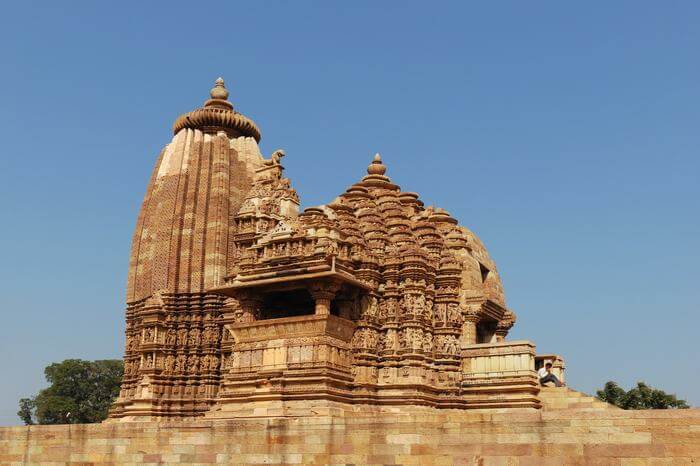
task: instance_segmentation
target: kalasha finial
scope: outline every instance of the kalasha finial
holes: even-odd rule
[[[225,100],[228,98],[229,94],[228,90],[226,89],[224,81],[222,77],[219,77],[215,82],[215,86],[211,89],[210,94],[210,98],[215,99]]]
[[[386,171],[386,166],[383,165],[380,154],[376,153],[371,164],[367,167],[367,173],[370,175],[383,175]]]
[[[215,82],[215,86],[211,89],[210,94],[210,99],[205,102],[204,107],[210,107],[222,109],[227,110],[233,110],[233,105],[227,100],[229,96],[229,91],[226,89],[223,78],[219,77]]]

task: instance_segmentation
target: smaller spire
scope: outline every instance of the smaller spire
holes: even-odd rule
[[[386,166],[382,162],[380,154],[376,153],[371,164],[367,167],[367,173],[370,175],[383,175],[386,171]]]

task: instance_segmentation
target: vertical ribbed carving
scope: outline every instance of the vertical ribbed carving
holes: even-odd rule
[[[190,154],[187,170],[193,174],[187,177],[187,186],[184,193],[184,206],[181,223],[180,242],[180,260],[176,274],[176,291],[182,291],[190,290],[191,284],[192,263],[193,255],[193,242],[194,224],[197,212],[197,194],[199,187],[199,178],[197,175],[201,168],[201,158],[203,135],[201,132],[195,131],[189,148]]]
[[[228,137],[222,133],[215,135],[203,134],[200,130],[182,129],[164,150],[156,166],[142,205],[133,239],[127,290],[127,302],[135,302],[146,298],[157,291],[178,292],[200,292],[218,285],[226,274],[229,249],[230,220],[249,189],[256,164],[250,162],[253,158],[236,150]]]
[[[127,281],[127,302],[137,300],[136,296],[142,293],[142,290],[137,287],[137,284],[142,282],[136,278],[139,274],[143,274],[143,266],[139,267],[139,263],[141,259],[141,255],[147,251],[148,247],[146,243],[148,218],[147,213],[150,208],[150,204],[157,174],[165,152],[163,149],[160,154],[152,173],[142,205],[140,210],[132,240],[132,244]]]
[[[223,131],[211,135],[198,129],[184,128],[178,132],[160,155],[144,198],[133,238],[127,289],[127,338],[124,379],[121,392],[112,412],[112,417],[133,416],[189,416],[203,413],[214,402],[220,379],[220,316],[224,298],[206,293],[208,289],[221,284],[233,259],[229,258],[230,222],[251,186],[254,171],[263,161],[254,139],[247,137],[232,138]]]

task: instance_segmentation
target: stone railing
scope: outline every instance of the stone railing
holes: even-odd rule
[[[539,407],[539,401],[536,396],[539,391],[539,387],[535,370],[535,344],[523,340],[471,345],[462,349],[462,394],[475,407],[505,407],[520,406]]]
[[[219,394],[218,415],[249,410],[245,403],[252,401],[275,401],[306,399],[325,399],[342,400],[349,399],[352,379],[351,366],[352,356],[351,341],[355,327],[354,322],[331,315],[308,315],[302,316],[232,324],[225,326],[231,333],[233,341],[232,351],[224,367],[224,379]]]
[[[350,321],[332,316],[311,315],[305,316],[264,320],[241,324],[234,324],[227,326],[235,341],[232,354],[226,368],[232,373],[255,371],[285,370],[293,368],[322,366],[343,367],[349,370],[350,358],[349,344],[354,330],[354,324]]]
[[[348,320],[339,318],[335,316],[305,315],[307,316],[290,317],[260,320],[247,323],[236,323],[228,325],[227,329],[231,332],[235,342],[240,343],[263,342],[285,339],[303,337],[330,336],[348,342],[353,338],[354,324]]]
[[[494,378],[514,376],[529,376],[535,374],[535,345],[528,341],[513,341],[472,345],[462,350],[462,367],[465,378],[469,379]]]

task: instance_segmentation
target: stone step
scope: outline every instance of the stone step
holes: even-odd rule
[[[565,387],[541,387],[540,393],[546,394],[548,397],[555,398],[579,398],[585,396],[585,395],[579,392],[574,391]]]
[[[583,411],[587,412],[596,411],[605,411],[611,409],[620,409],[596,398],[571,389],[567,387],[542,387],[540,391],[539,396],[544,410],[553,411]]]

